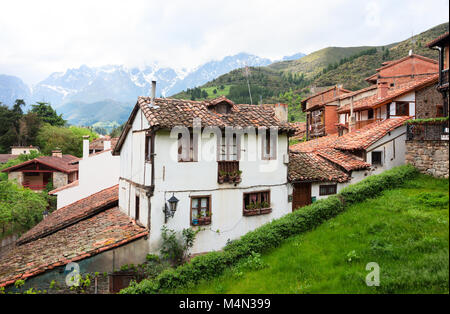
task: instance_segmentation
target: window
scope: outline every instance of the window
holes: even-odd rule
[[[211,196],[191,196],[191,225],[209,225],[211,222]]]
[[[369,109],[368,112],[368,120],[370,120],[374,118],[374,111],[373,109]]]
[[[256,192],[244,193],[243,198],[243,212],[244,216],[249,216],[253,215],[266,214],[271,212],[270,191],[259,191],[261,192]]]
[[[382,152],[373,152],[371,153],[372,161],[372,165],[382,165]]]
[[[234,161],[239,160],[239,156],[238,151],[239,153],[237,135],[235,134],[232,135],[232,140],[230,136],[230,138],[227,143],[225,132],[223,132],[222,135],[221,141],[222,142],[218,143],[219,147],[219,160],[222,161]]]
[[[277,135],[273,136],[273,134],[271,137],[271,133],[269,129],[267,129],[262,139],[262,153],[261,155],[263,160],[275,160],[277,156]]]
[[[135,200],[135,220],[138,221],[140,217],[140,199],[139,195],[136,195]]]
[[[151,161],[151,159],[153,152],[153,137],[151,134],[147,134],[145,140],[145,160],[147,161]]]
[[[396,102],[395,107],[396,105],[395,111],[395,115],[398,116],[409,116],[409,103],[407,102]]]
[[[189,142],[188,144],[186,139],[185,144],[184,146],[183,143],[184,141],[181,134],[178,135],[178,161],[181,162],[191,162],[198,161],[197,155],[198,147],[198,138],[197,134],[190,132]]]
[[[333,185],[320,185],[319,188],[319,195],[321,196],[325,195],[329,195],[336,194],[337,192],[337,185],[335,184],[331,184]]]

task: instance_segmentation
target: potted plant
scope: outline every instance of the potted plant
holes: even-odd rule
[[[193,215],[192,224],[194,225],[198,225],[199,223],[199,216],[197,215]]]
[[[262,201],[264,202],[261,202],[261,206],[260,213],[263,214],[269,213],[271,212],[270,203],[266,201]]]
[[[218,182],[220,184],[224,183],[227,179],[228,173],[224,171],[219,171]]]

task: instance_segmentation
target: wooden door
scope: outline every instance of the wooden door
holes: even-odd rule
[[[296,183],[298,184],[294,184],[293,197],[293,203],[292,205],[293,211],[296,210],[301,207],[308,205],[312,203],[311,194],[311,183]]]

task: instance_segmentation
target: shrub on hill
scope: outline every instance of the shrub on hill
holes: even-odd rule
[[[220,252],[213,252],[193,258],[190,262],[175,269],[168,269],[152,280],[146,279],[138,283],[133,282],[130,286],[122,290],[121,294],[137,294],[158,293],[170,289],[195,283],[202,279],[212,278],[223,272],[225,268],[236,263],[241,259],[256,253],[261,253],[275,247],[279,246],[283,240],[297,234],[308,231],[345,210],[346,205],[379,195],[383,190],[392,188],[415,176],[418,172],[413,166],[401,166],[377,175],[371,176],[356,184],[348,187],[338,194],[316,202],[264,225],[246,234],[239,239],[231,242]]]

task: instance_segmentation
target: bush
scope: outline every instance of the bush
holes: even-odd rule
[[[344,211],[347,205],[378,195],[384,190],[392,188],[401,184],[406,180],[414,177],[418,172],[413,166],[401,166],[387,171],[379,175],[371,176],[356,184],[343,189],[338,195],[323,199],[264,225],[246,234],[237,240],[229,242],[221,252],[212,252],[193,258],[190,262],[175,269],[169,269],[163,272],[153,280],[145,279],[139,283],[134,282],[128,287],[120,291],[124,294],[142,294],[163,292],[167,290],[196,283],[202,279],[210,279],[222,273],[225,268],[237,263],[242,258],[251,258],[278,246],[286,239],[294,235],[308,231]]]

